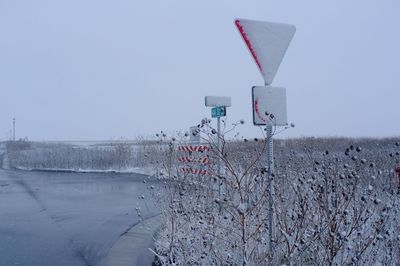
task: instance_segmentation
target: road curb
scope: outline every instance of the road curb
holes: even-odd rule
[[[145,220],[133,227],[119,238],[119,240],[113,245],[105,259],[104,266],[117,266],[150,265],[154,262],[155,256],[149,249],[150,248],[154,249],[154,242],[153,237],[154,233],[161,224],[161,215],[159,214]]]

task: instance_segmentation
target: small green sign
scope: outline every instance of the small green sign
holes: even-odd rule
[[[211,115],[213,118],[218,117],[222,117],[226,116],[226,107],[224,106],[218,106],[220,107],[215,107],[211,109]]]

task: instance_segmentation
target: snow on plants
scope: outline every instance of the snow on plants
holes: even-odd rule
[[[373,265],[377,264],[394,265],[400,264],[399,227],[399,195],[397,189],[397,178],[392,170],[400,162],[399,147],[394,139],[321,139],[309,138],[275,141],[275,171],[269,176],[266,167],[266,135],[252,140],[240,138],[237,130],[244,123],[240,121],[229,128],[224,120],[223,133],[219,137],[209,120],[204,119],[197,127],[202,140],[201,144],[210,147],[206,155],[198,155],[193,151],[186,155],[194,160],[182,161],[179,146],[188,145],[187,134],[172,138],[160,133],[158,153],[161,157],[157,165],[158,178],[163,179],[163,193],[158,194],[158,200],[163,212],[164,221],[155,238],[157,263],[161,265],[264,265],[270,263],[274,265]],[[207,156],[206,174],[202,175],[197,172],[185,172],[180,169],[201,167],[194,163],[196,156]],[[269,211],[269,192],[273,195],[272,253],[270,248],[268,215]],[[221,148],[217,147],[217,138],[220,138]],[[235,137],[226,139],[230,132]],[[273,185],[272,190],[268,190],[270,181]],[[217,169],[220,161],[221,170]]]
[[[333,265],[398,265],[400,261],[400,241],[398,177],[393,169],[400,165],[400,140],[392,138],[382,139],[310,138],[274,140],[274,172],[269,176],[266,166],[267,139],[262,129],[259,138],[247,139],[240,137],[239,129],[244,123],[243,119],[231,125],[223,121],[223,134],[219,135],[208,119],[203,119],[194,133],[201,136],[201,144],[189,143],[190,133],[181,133],[171,137],[161,131],[153,141],[141,140],[134,143],[107,143],[85,146],[57,143],[17,142],[6,142],[7,160],[11,167],[24,169],[120,171],[156,166],[153,172],[160,181],[155,190],[153,185],[148,185],[163,212],[163,222],[155,237],[157,262],[162,265]],[[269,194],[273,199],[273,225],[269,228]],[[270,243],[270,229],[272,229],[272,253]],[[136,210],[141,217],[141,209],[137,206]],[[144,197],[140,196],[137,201],[145,201]],[[274,136],[280,132],[275,127]],[[218,149],[218,138],[221,144]]]

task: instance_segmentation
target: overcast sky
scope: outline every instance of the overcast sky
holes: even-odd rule
[[[272,85],[287,87],[288,120],[296,124],[295,128],[283,133],[280,137],[323,136],[400,136],[400,130],[400,34],[400,1],[390,0],[324,1],[320,0],[284,1],[231,1],[204,0],[200,1],[67,0],[63,1],[45,0],[0,0],[0,140],[8,139],[14,116],[17,121],[17,138],[24,137],[34,140],[103,140],[152,135],[158,131],[184,130],[210,114],[210,110],[204,106],[204,95],[224,95],[232,97],[232,107],[228,109],[228,123],[244,118],[246,123],[240,130],[244,136],[259,136],[259,131],[252,124],[251,89],[252,85],[263,85],[263,80],[233,22],[236,17],[294,24],[297,31]]]

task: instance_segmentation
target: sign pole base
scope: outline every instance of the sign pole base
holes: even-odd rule
[[[269,205],[269,212],[268,216],[269,224],[269,246],[270,250],[271,262],[272,264],[274,257],[273,232],[273,199],[272,195],[273,183],[273,141],[272,136],[273,138],[272,129],[272,125],[266,125],[267,137],[268,144],[267,151],[268,176],[268,183]]]

